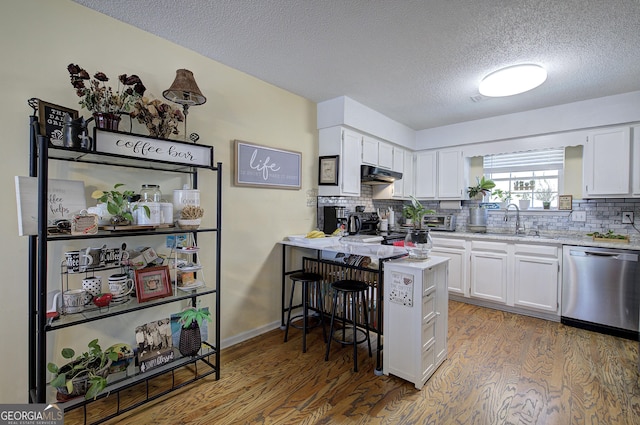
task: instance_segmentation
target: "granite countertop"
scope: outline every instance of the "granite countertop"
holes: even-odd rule
[[[440,232],[432,231],[430,235],[434,238],[450,238],[497,241],[548,244],[582,246],[621,249],[640,250],[640,238],[632,236],[629,243],[617,242],[594,241],[592,237],[576,233],[543,233],[539,236],[531,235],[516,235],[512,233],[490,232],[482,233],[462,231],[448,232]]]
[[[312,239],[310,242],[285,240],[278,242],[281,244],[298,247],[323,251],[328,251],[350,255],[358,255],[383,260],[408,254],[407,250],[402,247],[386,245],[382,245],[378,243],[348,243],[340,242],[338,238],[324,238],[322,239]]]

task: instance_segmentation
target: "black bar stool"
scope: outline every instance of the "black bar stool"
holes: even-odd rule
[[[288,275],[292,281],[291,292],[285,331],[284,342],[287,342],[288,338],[289,325],[303,331],[303,353],[306,353],[306,335],[309,329],[321,325],[323,330],[323,338],[326,343],[327,337],[324,322],[324,308],[321,291],[319,284],[323,279],[323,275],[309,272],[298,272]],[[310,326],[308,313],[309,307],[308,292],[310,284],[315,284],[318,309],[316,309],[320,314],[319,322]],[[291,312],[293,308],[293,300],[296,283],[302,283],[302,304],[303,310],[302,314],[291,317]],[[291,322],[302,317],[302,325],[296,325]]]
[[[325,361],[328,361],[331,343],[331,340],[334,339],[342,344],[353,344],[354,373],[358,371],[357,366],[357,344],[367,341],[369,352],[369,357],[372,357],[371,340],[370,342],[367,302],[366,294],[369,286],[363,282],[355,280],[341,280],[332,283],[333,295],[332,314],[330,323],[329,336],[326,349]],[[343,295],[343,316],[338,319],[342,321],[342,339],[335,337],[333,328],[336,315],[338,295]],[[364,316],[364,330],[357,327],[358,303],[360,296],[362,297],[362,305]],[[352,340],[348,341],[346,339],[345,330],[347,325],[347,321],[351,321],[353,325],[353,331]],[[349,307],[346,300],[349,295],[351,301],[350,318],[348,313]],[[362,339],[358,340],[358,331],[363,335]]]

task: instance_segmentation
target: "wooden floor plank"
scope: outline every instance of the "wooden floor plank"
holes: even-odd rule
[[[353,373],[352,347],[332,346],[329,362],[324,361],[325,345],[319,328],[307,335],[308,352],[301,353],[301,331],[290,330],[289,342],[283,344],[283,333],[278,329],[222,351],[222,373],[219,382],[211,377],[105,423],[110,425],[169,424],[345,424],[527,424],[575,424],[640,425],[640,381],[637,369],[639,343],[565,326],[561,324],[450,301],[448,358],[420,392],[411,384],[397,377],[374,375],[375,357],[369,358],[365,343],[360,345],[358,353],[359,372]],[[113,408],[106,402],[92,408],[93,416]],[[65,424],[82,423],[76,414],[66,413]]]

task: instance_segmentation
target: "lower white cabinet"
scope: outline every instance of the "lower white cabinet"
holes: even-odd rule
[[[466,247],[467,243],[465,239],[458,239],[440,238],[433,236],[433,248],[431,252],[434,255],[449,258],[448,293],[464,296],[469,296],[468,272],[469,268],[467,267],[468,259],[467,251]],[[431,232],[432,236],[435,233]]]
[[[484,299],[496,302],[507,303],[507,274],[508,244],[503,242],[471,241],[470,284],[470,296]]]
[[[420,390],[437,368],[447,357],[447,326],[448,304],[447,282],[449,266],[447,258],[434,256],[425,261],[411,261],[406,259],[394,260],[384,264],[384,320],[383,333],[384,337],[383,370],[384,375],[394,375],[412,382]]]
[[[559,309],[559,278],[560,274],[559,257],[559,249],[554,246],[547,246],[520,244],[514,244],[514,305],[536,310],[555,312]]]

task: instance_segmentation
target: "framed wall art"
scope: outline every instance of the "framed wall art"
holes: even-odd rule
[[[319,157],[319,172],[318,185],[327,185],[338,186],[339,160],[339,155],[334,156],[323,156]]]
[[[38,117],[41,134],[48,137],[51,144],[57,146],[63,146],[63,136],[64,116],[68,113],[72,119],[77,119],[79,115],[77,110],[72,109],[46,102],[38,99]]]
[[[135,279],[136,293],[139,304],[140,303],[159,298],[163,298],[172,295],[172,288],[170,282],[170,275],[168,266],[158,266],[154,267],[146,268],[135,270]]]
[[[558,210],[572,210],[572,195],[559,195],[558,198]]]
[[[299,190],[301,186],[301,153],[297,152],[263,146],[241,141],[235,139],[234,182],[236,186],[260,187]]]

